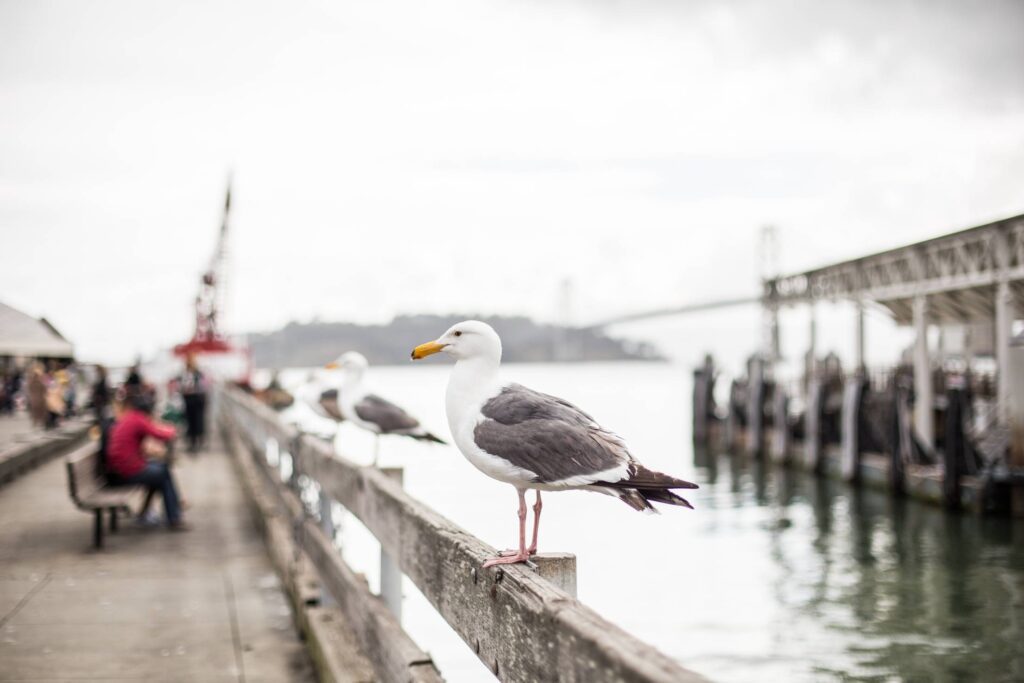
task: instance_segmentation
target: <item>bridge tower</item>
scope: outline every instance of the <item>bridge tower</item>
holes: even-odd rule
[[[777,226],[769,225],[762,226],[758,243],[758,254],[760,285],[761,291],[764,291],[766,282],[777,277],[780,273],[779,260],[779,243]],[[773,301],[764,301],[763,307],[762,336],[762,348],[766,357],[773,361],[781,360],[781,351],[778,316],[780,307]]]

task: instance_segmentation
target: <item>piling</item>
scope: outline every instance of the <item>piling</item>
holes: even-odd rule
[[[749,454],[759,458],[763,454],[764,434],[764,410],[765,380],[765,361],[760,355],[753,355],[748,362],[748,384],[746,400],[747,436],[746,447]]]
[[[807,408],[805,414],[805,432],[804,436],[805,452],[805,463],[807,468],[815,473],[820,473],[823,468],[824,457],[823,459],[822,428],[824,405],[824,386],[820,379],[813,377],[808,386]]]
[[[998,511],[1024,516],[1024,335],[1012,334],[1024,311],[1024,219],[1021,215],[894,249],[798,273],[763,279],[761,305],[772,325],[771,341],[748,364],[746,377],[732,378],[726,434],[729,451],[745,442],[744,454],[762,456],[765,429],[770,427],[769,451],[773,461],[790,462],[785,453],[801,451],[789,438],[803,439],[802,454],[791,461],[817,474],[837,475],[854,485],[884,485],[895,495],[909,495],[951,507]],[[777,319],[780,309],[799,305],[809,312],[809,340],[800,388],[787,396],[775,383],[765,360],[776,361]],[[882,377],[868,371],[865,315],[868,310],[884,311],[896,324],[912,329],[915,339],[894,367],[885,369]],[[848,304],[853,308],[853,372],[844,375],[837,356],[831,352],[819,361],[817,307],[825,302]],[[803,415],[794,416],[790,433],[787,399],[803,405]],[[983,358],[992,358],[996,372],[990,372]],[[928,339],[938,333],[937,349]]]
[[[861,374],[857,373],[847,381],[843,389],[843,397],[841,421],[841,469],[843,479],[849,482],[857,482],[860,476],[861,462],[860,427],[864,391],[866,386],[866,381]]]
[[[790,446],[789,399],[787,392],[780,386],[776,386],[775,392],[773,396],[773,428],[770,454],[773,461],[783,463],[787,461]]]

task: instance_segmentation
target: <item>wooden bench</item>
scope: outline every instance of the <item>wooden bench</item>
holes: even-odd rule
[[[145,493],[145,487],[138,485],[112,486],[103,481],[100,471],[100,456],[98,444],[90,443],[66,455],[66,462],[70,496],[78,509],[94,513],[94,546],[100,549],[103,545],[103,510],[109,511],[109,528],[112,533],[116,533],[118,526],[118,515],[120,511],[131,512],[133,503],[141,503]]]

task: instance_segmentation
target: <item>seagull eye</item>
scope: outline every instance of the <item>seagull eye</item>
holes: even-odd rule
[[[462,334],[462,332],[460,331],[455,331],[454,334],[455,337],[460,337]]]

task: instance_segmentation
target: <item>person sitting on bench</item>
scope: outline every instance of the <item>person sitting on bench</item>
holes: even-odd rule
[[[166,444],[175,437],[176,432],[173,426],[157,422],[149,417],[146,403],[149,399],[144,394],[131,392],[124,398],[123,410],[111,429],[106,449],[106,473],[112,484],[142,484],[152,491],[159,491],[163,499],[165,515],[168,527],[173,530],[184,530],[188,528],[182,519],[180,498],[168,463],[160,457],[161,449],[166,454]]]

